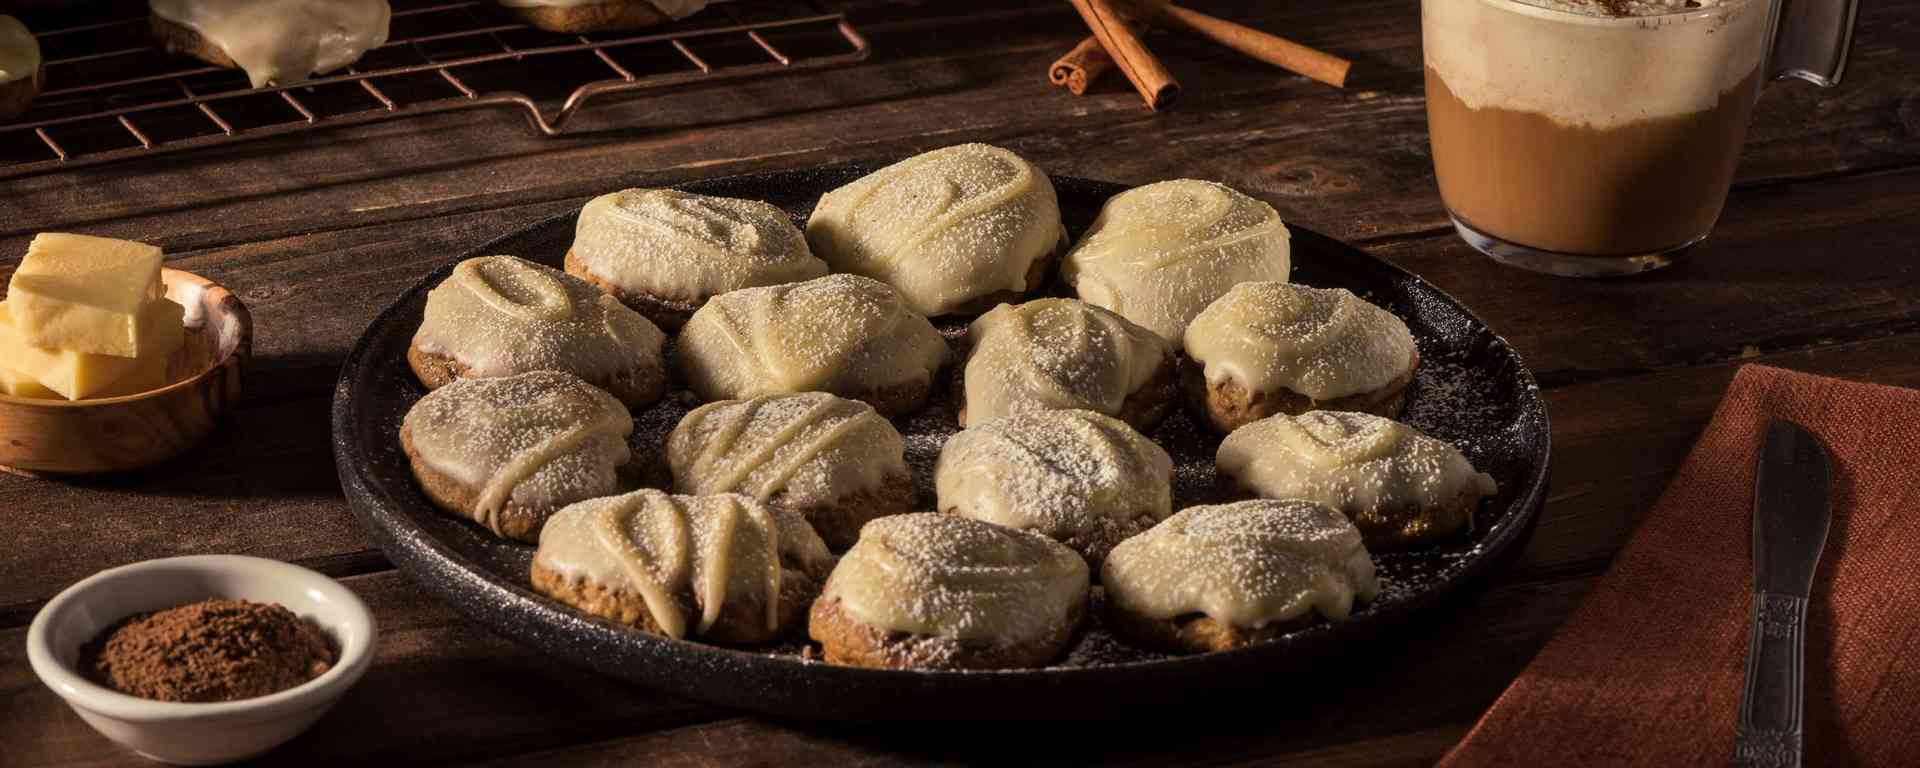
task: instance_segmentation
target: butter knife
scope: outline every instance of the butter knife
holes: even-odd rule
[[[1792,421],[1776,420],[1769,425],[1757,469],[1752,541],[1754,577],[1750,647],[1731,763],[1735,766],[1801,766],[1802,754],[1805,626],[1811,583],[1827,538],[1831,515],[1830,472],[1827,452],[1816,437]]]

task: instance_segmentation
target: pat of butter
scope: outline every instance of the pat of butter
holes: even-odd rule
[[[48,399],[60,399],[59,394],[39,383],[37,379],[9,368],[0,367],[0,393],[14,397]]]
[[[148,337],[141,325],[147,316],[141,311],[151,301],[165,295],[160,279],[162,253],[159,248],[136,242],[72,234],[43,233],[36,236],[10,283],[7,300],[15,332],[28,344],[46,348],[131,358],[155,354],[141,346]],[[153,337],[164,342],[167,335]]]
[[[151,380],[156,365],[163,379],[167,358],[184,343],[184,307],[167,299],[152,300],[141,310],[139,326],[142,332],[139,347],[148,353],[143,359],[44,348],[28,343],[16,329],[9,300],[0,303],[0,325],[0,366],[31,376],[46,387],[71,400],[120,394],[118,384],[123,381],[134,383],[133,376],[144,374]]]

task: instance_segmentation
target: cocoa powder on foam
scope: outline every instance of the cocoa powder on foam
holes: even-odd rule
[[[216,599],[130,616],[106,628],[81,650],[81,671],[94,682],[120,692],[147,699],[178,702],[218,702],[259,697],[300,685],[325,673],[337,660],[337,653],[317,626],[279,605]]]

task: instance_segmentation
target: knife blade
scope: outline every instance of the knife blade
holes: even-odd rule
[[[1757,467],[1752,538],[1754,573],[1750,648],[1731,764],[1735,766],[1800,766],[1802,757],[1805,622],[1812,581],[1825,545],[1831,520],[1831,471],[1827,451],[1817,437],[1795,423],[1778,419],[1769,425]]]

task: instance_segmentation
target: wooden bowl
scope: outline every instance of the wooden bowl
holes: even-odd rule
[[[168,360],[168,386],[135,395],[73,401],[0,396],[0,469],[22,474],[89,474],[128,470],[152,465],[183,453],[204,439],[239,398],[243,370],[251,354],[252,320],[246,307],[226,289],[193,273],[163,268],[161,275],[167,297],[185,307],[186,341]]]

